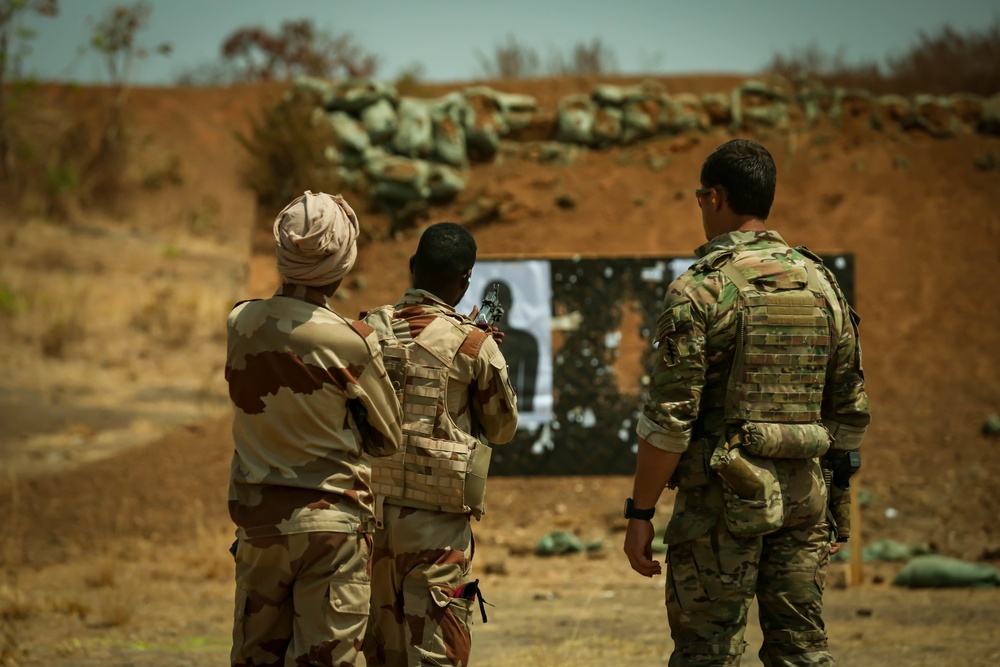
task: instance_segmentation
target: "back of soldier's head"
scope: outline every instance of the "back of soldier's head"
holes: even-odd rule
[[[442,222],[430,226],[421,235],[416,252],[413,258],[413,272],[415,277],[432,282],[451,279],[469,272],[475,264],[477,247],[474,238],[463,226],[449,222]]]
[[[734,139],[718,147],[704,162],[701,173],[701,184],[705,187],[719,187],[724,191],[730,208],[737,215],[751,215],[761,220],[767,220],[776,190],[776,167],[771,155],[764,146],[755,141],[744,139]]]

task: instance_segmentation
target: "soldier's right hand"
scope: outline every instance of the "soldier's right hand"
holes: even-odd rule
[[[659,561],[653,560],[651,547],[654,531],[652,522],[638,519],[629,519],[624,542],[624,551],[629,560],[631,568],[643,576],[649,577],[660,575],[662,571]]]

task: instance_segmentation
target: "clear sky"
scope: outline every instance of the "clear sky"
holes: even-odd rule
[[[318,27],[335,33],[350,32],[364,48],[380,57],[379,78],[391,79],[416,62],[423,66],[423,78],[433,81],[462,81],[483,75],[476,53],[488,53],[509,34],[537,50],[543,61],[552,50],[567,54],[574,44],[598,37],[615,53],[619,72],[641,74],[700,72],[751,73],[759,71],[774,53],[814,44],[831,54],[842,48],[847,62],[882,58],[906,50],[921,30],[934,32],[947,23],[959,30],[984,27],[1000,17],[1000,2],[993,0],[491,0],[217,0],[150,0],[153,10],[148,26],[138,37],[144,47],[169,42],[174,48],[170,57],[152,55],[138,64],[130,79],[138,84],[167,85],[197,66],[218,61],[221,41],[237,28],[258,25],[275,31],[283,20],[309,18]],[[134,0],[61,0],[59,17],[30,19],[29,25],[39,31],[22,71],[45,80],[106,81],[100,60],[93,52],[80,55],[95,22],[110,6],[134,4]]]

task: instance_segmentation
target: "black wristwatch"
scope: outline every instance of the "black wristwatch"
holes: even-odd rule
[[[655,513],[655,507],[647,509],[639,509],[634,506],[632,497],[625,500],[624,513],[624,518],[629,519],[636,519],[648,521],[652,519]]]

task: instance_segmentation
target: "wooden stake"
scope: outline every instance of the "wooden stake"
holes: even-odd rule
[[[849,489],[851,506],[850,505],[851,536],[849,542],[851,548],[850,571],[849,582],[850,586],[857,586],[863,583],[864,579],[863,566],[863,552],[862,523],[858,490],[858,484],[854,482]]]

